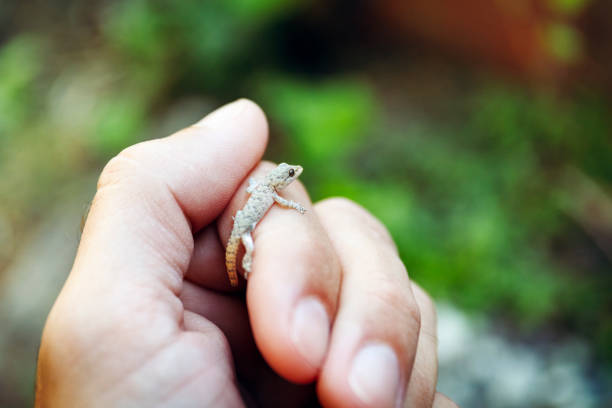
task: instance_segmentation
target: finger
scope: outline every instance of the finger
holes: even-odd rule
[[[228,277],[225,264],[225,249],[219,238],[216,224],[213,223],[201,230],[194,238],[194,249],[188,269],[185,275],[185,279],[203,287],[220,291],[234,291],[243,289],[243,287],[236,288],[231,286]]]
[[[199,324],[200,331],[217,330],[221,331],[229,344],[234,358],[238,379],[249,397],[263,406],[303,406],[305,402],[313,392],[312,387],[299,386],[289,383],[278,377],[267,365],[256,348],[250,327],[246,306],[243,299],[220,294],[185,281],[180,297],[187,313],[196,314],[204,318]],[[185,324],[187,328],[192,328],[193,324],[186,320]]]
[[[454,403],[454,402],[444,395],[439,392],[435,394],[435,398],[433,403],[432,408],[459,408],[457,404]]]
[[[283,197],[301,203],[308,211],[303,215],[292,209],[282,208],[276,204],[266,213],[253,232],[255,246],[252,270],[247,287],[247,303],[256,343],[267,362],[282,376],[291,381],[301,383],[313,381],[326,354],[330,328],[336,308],[337,293],[340,279],[340,268],[327,236],[313,211],[306,190],[296,181],[280,192]],[[241,187],[218,223],[222,239],[226,241],[232,227],[232,215],[245,204],[247,197],[245,182]],[[263,163],[254,171],[253,178],[258,179],[275,167],[269,163]]]
[[[205,318],[224,333],[230,345],[232,352],[236,359],[236,364],[241,368],[248,369],[253,366],[255,362],[254,357],[257,351],[251,332],[246,306],[244,300],[239,298],[220,294],[214,291],[200,287],[189,282],[185,282],[181,291],[180,298],[186,310],[196,313]]]
[[[406,394],[405,407],[431,407],[433,402],[436,388],[437,378],[437,354],[436,315],[434,303],[424,290],[412,282],[412,287],[415,298],[420,311],[421,319],[421,325],[414,364],[411,373]]]
[[[196,371],[191,377],[190,381],[175,388],[170,397],[163,401],[166,406],[189,406],[193,404],[194,395],[199,396],[199,402],[204,406],[243,406],[242,398],[235,384],[235,378],[230,350],[226,340],[220,329],[209,321],[196,313],[186,310],[183,317],[184,326],[188,332],[182,334],[183,343],[178,346],[194,348],[194,352],[202,354],[205,366],[214,366],[217,371],[216,375],[203,374]],[[185,367],[193,366],[188,361],[182,362],[176,360],[176,355],[165,364],[166,369],[164,375],[170,377],[179,378],[184,375]],[[197,376],[205,376],[206,387],[202,387],[202,381],[197,381]],[[152,401],[151,404],[159,404],[159,401]],[[160,377],[160,385],[164,383]],[[205,354],[200,350],[206,350]],[[210,390],[219,390],[215,392]]]
[[[265,146],[267,135],[267,126],[261,110],[250,101],[242,100],[222,108],[195,125],[166,138],[146,142],[130,147],[109,162],[102,173],[85,228],[74,270],[86,272],[89,280],[94,274],[99,282],[115,286],[131,280],[142,283],[156,281],[178,294],[183,274],[190,260],[193,243],[191,227],[196,231],[219,214],[249,170],[260,158]]]
[[[189,263],[193,241],[190,225],[197,229],[220,212],[250,168],[260,159],[267,139],[267,126],[261,110],[250,101],[240,101],[220,109],[200,123],[167,138],[141,143],[122,152],[105,167],[85,227],[73,269],[48,319],[48,326],[59,325],[58,333],[72,327],[88,328],[90,337],[106,336],[116,331],[117,321],[131,319],[129,329],[142,335],[132,337],[134,342],[154,346],[166,340],[167,336],[176,332],[183,317],[182,305],[178,299],[183,273]],[[155,331],[156,335],[144,338],[144,334]],[[91,315],[96,316],[96,325],[91,324]]]
[[[373,217],[359,206],[345,199],[330,199],[317,204],[316,210],[339,257],[343,272],[339,307],[334,326],[328,356],[323,367],[318,384],[318,394],[324,405],[343,407],[385,407],[398,406],[405,397],[405,392],[416,350],[420,324],[420,315],[405,268],[398,256],[396,248],[385,228]]]
[[[189,282],[184,282],[180,297],[186,310],[202,316],[214,326],[223,332],[230,346],[238,373],[240,374],[241,380],[250,383],[255,383],[261,380],[261,373],[265,371],[265,364],[256,347],[252,334],[246,307],[244,299],[223,295],[211,290],[200,287]],[[271,377],[272,373],[266,376]]]
[[[132,381],[137,381],[140,366],[156,373],[164,365],[167,351],[180,354],[183,359],[175,362],[174,369],[189,360],[195,367],[208,362],[214,349],[206,349],[206,337],[185,330],[183,305],[178,298],[184,272],[189,262],[193,245],[192,231],[196,231],[220,213],[247,172],[259,161],[267,140],[267,125],[261,110],[250,101],[239,101],[222,108],[198,123],[167,138],[145,142],[126,149],[108,163],[101,175],[72,271],[48,318],[43,335],[39,357],[39,366],[63,372],[64,376],[53,378],[52,382],[59,395],[65,395],[86,377],[93,389],[125,389],[123,378],[126,372],[133,373]],[[204,377],[219,372],[213,369],[196,373],[183,372],[184,376],[193,375],[193,384],[204,384]],[[183,376],[165,376],[169,381],[166,386],[175,385]],[[111,384],[95,383],[109,379]]]

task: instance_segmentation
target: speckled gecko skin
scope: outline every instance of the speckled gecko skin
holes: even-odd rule
[[[278,191],[284,188],[300,176],[303,170],[301,166],[281,163],[275,169],[268,173],[262,181],[258,182],[251,178],[247,190],[251,195],[244,207],[235,214],[233,228],[226,249],[226,266],[230,284],[234,287],[238,285],[238,278],[236,266],[236,259],[240,241],[242,241],[246,251],[242,263],[246,280],[251,270],[252,256],[254,245],[251,233],[268,210],[275,202],[284,207],[292,208],[304,214],[306,210],[298,203],[285,199],[278,195]]]

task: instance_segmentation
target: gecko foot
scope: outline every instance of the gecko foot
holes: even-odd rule
[[[249,254],[245,254],[243,258],[242,263],[243,268],[245,271],[245,277],[246,279],[246,275],[251,271],[252,260],[252,256]]]

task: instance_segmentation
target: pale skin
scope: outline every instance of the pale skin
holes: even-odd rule
[[[267,125],[264,115],[253,102],[241,100],[221,108],[194,125],[166,138],[134,145],[112,159],[102,172],[72,271],[49,316],[42,336],[37,373],[36,406],[149,406],[240,407],[255,403],[260,406],[301,406],[317,400],[326,407],[455,407],[451,401],[436,392],[437,364],[434,304],[424,291],[410,281],[391,238],[380,222],[359,206],[345,199],[330,199],[312,205],[303,186],[297,180],[283,190],[283,197],[305,206],[305,215],[273,205],[252,233],[256,245],[250,279],[234,289],[227,279],[223,244],[229,239],[233,222],[231,216],[246,205],[249,176],[259,180],[276,166],[260,161],[267,142]]]

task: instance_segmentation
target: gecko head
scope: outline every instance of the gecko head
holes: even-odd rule
[[[286,163],[282,163],[277,166],[277,168],[270,173],[268,181],[274,188],[279,190],[284,188],[292,182],[299,177],[303,170],[302,166],[296,165],[290,165]]]

